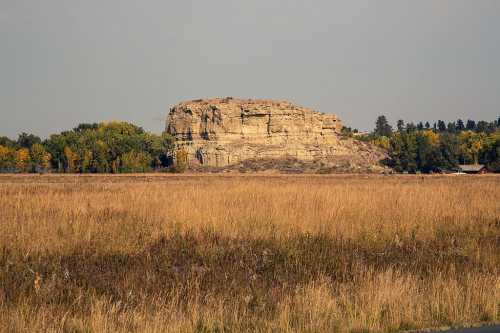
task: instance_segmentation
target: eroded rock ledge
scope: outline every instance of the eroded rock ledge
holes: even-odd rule
[[[351,140],[342,140],[340,134],[343,125],[336,115],[320,113],[307,108],[300,107],[284,101],[258,100],[227,98],[221,99],[217,98],[184,102],[173,107],[167,116],[166,131],[175,137],[177,145],[184,148],[188,154],[189,163],[213,167],[224,167],[237,164],[250,159],[282,159],[291,158],[304,161],[333,161],[337,157],[344,159],[350,155],[357,154],[356,161],[367,154],[372,156],[364,161],[369,164],[377,163],[378,159],[383,158],[383,154],[375,154],[366,146],[353,145]]]

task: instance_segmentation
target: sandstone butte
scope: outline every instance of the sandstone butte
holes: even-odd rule
[[[283,101],[241,99],[227,98],[203,99],[183,102],[170,109],[166,122],[166,131],[175,138],[177,148],[182,149],[187,153],[189,166],[224,167],[240,165],[246,161],[295,161],[302,165],[316,165],[333,170],[339,167],[347,168],[351,171],[361,170],[366,171],[379,171],[383,170],[379,162],[386,157],[384,152],[368,144],[349,138],[343,138],[341,134],[342,124],[336,115],[321,113]]]

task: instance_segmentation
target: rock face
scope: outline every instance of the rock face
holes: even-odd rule
[[[213,167],[224,167],[240,163],[246,160],[267,159],[281,159],[290,158],[302,161],[332,160],[332,158],[357,153],[339,137],[342,125],[340,120],[334,115],[321,113],[283,101],[255,100],[227,98],[223,99],[211,99],[183,102],[173,107],[168,114],[165,130],[176,139],[176,144],[188,153],[189,163]]]

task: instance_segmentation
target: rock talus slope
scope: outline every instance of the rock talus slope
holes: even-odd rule
[[[255,100],[225,98],[223,99],[209,99],[184,102],[173,107],[167,116],[166,131],[176,139],[176,144],[187,152],[190,165],[196,164],[212,167],[225,167],[238,164],[248,160],[276,160],[291,159],[308,162],[320,162],[331,165],[341,160],[351,162],[354,166],[358,164],[375,165],[384,157],[383,153],[375,150],[365,144],[349,139],[345,140],[339,135],[343,125],[336,115],[321,113],[283,101]]]

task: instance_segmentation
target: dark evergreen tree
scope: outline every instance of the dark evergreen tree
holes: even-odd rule
[[[439,167],[446,170],[453,170],[457,167],[458,163],[459,153],[460,155],[459,148],[459,144],[457,136],[453,134],[449,133],[442,133],[440,136],[440,149],[442,158],[441,163]]]
[[[76,132],[82,132],[88,130],[97,130],[99,126],[99,124],[95,123],[90,124],[88,123],[83,123],[81,124],[80,124],[76,127],[73,130]]]
[[[412,123],[407,123],[404,131],[403,127],[404,121],[397,121],[398,131],[389,139],[388,150],[391,161],[389,165],[399,172],[407,171],[411,172],[415,171],[430,172],[444,170],[455,170],[459,161],[463,163],[471,163],[475,161],[486,165],[491,170],[500,171],[500,139],[498,130],[496,126],[496,121],[490,122],[468,120],[466,127],[460,119],[456,122],[445,123],[441,119],[435,123],[437,130],[433,131],[425,130],[427,123],[419,122],[417,126]],[[460,129],[468,132],[456,132]]]
[[[500,135],[492,136],[487,141],[483,150],[480,157],[480,163],[485,164],[490,171],[496,172],[500,172]]]
[[[407,133],[409,133],[413,132],[417,130],[417,128],[413,122],[409,122],[411,123],[407,123],[406,128]]]
[[[437,127],[438,127],[438,131],[441,132],[445,132],[447,129],[445,122],[441,120],[438,120]]]
[[[374,132],[375,136],[383,136],[390,137],[392,134],[392,128],[389,124],[385,116],[383,115],[382,115],[377,118],[376,125]]]
[[[399,132],[391,138],[389,154],[392,162],[390,166],[394,168],[397,172],[401,172],[405,171],[410,172],[415,172],[417,169],[415,158],[416,158],[416,151],[415,134],[413,133]]]
[[[416,157],[417,167],[420,171],[428,173],[428,172],[435,171],[439,168],[440,163],[442,159],[441,152],[430,142],[428,137],[422,132],[416,133],[417,155]]]
[[[17,142],[17,145],[20,147],[30,149],[35,144],[39,144],[41,143],[41,139],[37,136],[32,134],[28,134],[24,132],[19,135]]]
[[[405,127],[405,122],[401,119],[397,121],[397,128],[398,132],[400,132],[404,131]]]
[[[478,121],[476,125],[476,131],[479,132],[489,132],[489,123],[485,121]]]
[[[16,148],[17,144],[14,140],[12,140],[5,136],[1,136],[0,139],[0,146],[2,146],[10,148]]]
[[[476,124],[474,120],[471,120],[469,119],[466,124],[466,130],[469,130],[474,131],[476,128]]]

